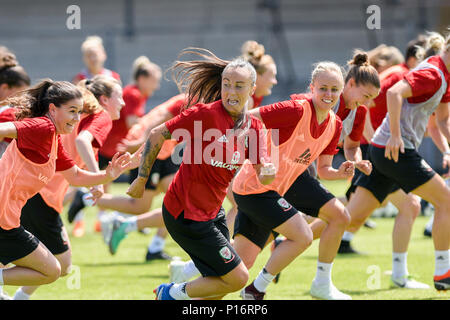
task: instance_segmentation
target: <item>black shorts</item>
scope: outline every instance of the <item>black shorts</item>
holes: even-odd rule
[[[285,194],[284,198],[298,210],[313,217],[317,217],[321,208],[329,201],[336,197],[326,189],[317,179],[313,177],[306,171],[298,177]]]
[[[39,193],[34,196],[35,197],[30,198],[22,209],[21,220],[21,225],[27,230],[37,237],[48,249],[54,255],[63,253],[69,250],[69,241],[63,232],[63,223],[58,212],[47,205]]]
[[[258,194],[240,195],[233,192],[233,195],[238,207],[238,211],[235,222],[234,235],[241,234],[261,248],[263,249],[273,229],[274,229],[288,220],[293,216],[299,212],[296,209],[275,191],[269,191],[264,193]]]
[[[9,263],[25,257],[31,253],[37,248],[39,244],[39,240],[32,234],[26,230],[25,230],[23,226],[19,226],[18,228],[7,230],[0,228],[0,261],[3,265],[7,265]]]
[[[390,193],[394,192],[400,188],[407,194],[427,182],[436,174],[433,170],[419,154],[415,149],[405,149],[405,153],[399,153],[399,158],[397,164],[392,160],[387,159],[384,155],[386,149],[375,147],[372,144],[369,148],[369,159],[372,163],[373,168],[370,176],[362,175],[358,178],[355,184],[370,191],[381,204]]]
[[[355,184],[357,180],[358,180],[360,175],[365,175],[361,171],[355,168],[354,176],[353,177],[350,185],[346,192],[346,199],[349,200],[351,195],[351,194],[355,192],[357,186]],[[361,144],[360,147],[363,161],[368,159],[368,152],[369,144]]]
[[[145,189],[155,190],[160,181],[165,177],[172,174],[176,173],[179,169],[180,165],[173,163],[172,158],[170,157],[164,160],[156,159],[152,167],[149,178],[145,186]],[[138,172],[139,168],[134,168],[136,169],[131,170],[129,176],[129,183],[131,184],[138,176]]]
[[[102,155],[99,152],[98,157],[98,161],[99,169],[102,170],[103,170],[108,166],[109,162],[110,161],[113,159]]]
[[[196,221],[184,218],[184,211],[176,219],[167,210],[163,202],[162,210],[164,222],[167,229],[171,236],[191,258],[197,268],[204,277],[211,276],[222,276],[228,273],[234,269],[241,263],[241,259],[232,246],[229,241],[229,233],[226,222],[224,209],[222,207],[214,219],[207,221]]]

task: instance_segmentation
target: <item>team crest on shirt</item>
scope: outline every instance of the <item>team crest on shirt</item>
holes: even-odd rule
[[[233,154],[231,161],[231,164],[236,164],[238,163],[240,159],[240,155],[239,151],[235,151]]]
[[[223,246],[219,251],[220,256],[223,258],[225,263],[229,263],[229,262],[233,261],[235,256],[234,255],[230,248],[226,246]]]
[[[288,203],[284,198],[280,198],[277,202],[279,206],[284,210],[282,211],[287,211],[291,209],[292,207],[290,203],[289,205],[289,201]]]

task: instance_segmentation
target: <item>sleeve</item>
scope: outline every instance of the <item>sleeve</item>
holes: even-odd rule
[[[75,166],[75,162],[71,159],[65,150],[61,142],[60,136],[58,136],[58,151],[56,163],[56,171],[64,171],[71,168],[71,167]]]
[[[78,132],[85,130],[91,133],[94,139],[91,145],[96,148],[101,148],[103,145],[112,127],[112,121],[107,112],[103,111],[102,112],[87,117],[81,120],[80,124],[78,128]]]
[[[296,126],[298,122],[302,118],[303,114],[303,107],[299,105],[295,101],[291,100],[280,102],[260,107],[259,110],[261,117],[266,128],[276,128],[289,127]]]
[[[14,121],[16,120],[15,115],[16,109],[11,107],[4,110],[5,111],[0,112],[0,122],[7,122]]]
[[[321,155],[333,155],[337,154],[339,150],[337,148],[342,129],[342,122],[339,117],[336,116],[336,126],[334,135],[328,146],[322,151]]]
[[[167,108],[167,110],[174,116],[176,116],[180,114],[183,107],[186,103],[186,99],[184,97],[182,98],[176,99],[172,104],[171,102]]]
[[[203,105],[197,105],[185,110],[177,116],[165,122],[167,128],[173,136],[172,138],[177,140],[177,142],[183,141],[183,138],[187,138],[181,131],[180,134],[174,134],[177,129],[182,129],[187,130],[190,135],[190,137],[194,137],[194,128],[200,124],[202,126],[202,130],[208,129],[208,113],[204,111],[204,108],[200,107]]]
[[[44,151],[45,154],[49,153],[51,150],[53,135],[55,132],[55,127],[51,124],[50,120],[46,120],[42,118],[38,117],[39,118],[27,118],[23,120],[13,122],[16,127],[17,131],[17,144],[19,149],[27,149],[34,150],[36,146],[40,146]]]
[[[412,71],[406,74],[405,74],[404,78],[409,84],[411,86],[413,97],[418,97],[424,95],[432,95],[438,91],[441,86],[441,78],[437,70],[433,69],[420,69],[422,70]]]
[[[354,141],[360,141],[363,135],[363,132],[365,123],[366,115],[368,110],[366,106],[362,105],[357,108],[355,117],[351,133],[349,135],[350,139]]]
[[[390,88],[399,81],[403,79],[403,73],[394,73],[386,78],[382,81],[380,91],[378,96],[373,100],[376,106],[382,105],[386,105],[386,94],[388,89]]]

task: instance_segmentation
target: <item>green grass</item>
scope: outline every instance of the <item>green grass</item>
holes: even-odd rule
[[[73,254],[72,259],[75,272],[37,290],[32,298],[37,299],[71,300],[76,299],[92,299],[96,300],[111,299],[128,300],[154,299],[153,289],[161,283],[168,282],[168,263],[163,260],[145,264],[144,259],[148,243],[155,230],[148,236],[138,233],[132,233],[121,244],[115,256],[111,256],[100,235],[92,230],[96,214],[96,209],[90,208],[86,211],[86,235],[81,238],[71,238]],[[338,256],[335,260],[333,268],[333,281],[336,286],[356,300],[400,299],[405,300],[450,299],[450,293],[438,293],[435,289],[423,290],[395,289],[390,286],[391,255],[393,218],[374,219],[378,228],[371,230],[363,227],[352,242],[357,249],[368,254],[363,256]],[[318,240],[282,272],[279,284],[270,284],[266,298],[276,300],[310,300],[309,288],[315,274],[318,249]],[[427,283],[433,288],[432,279],[434,267],[434,252],[432,240],[421,235],[428,218],[419,215],[414,226],[408,257],[409,272],[418,280]],[[267,247],[258,258],[250,273],[252,281],[267,261],[270,251]],[[186,261],[188,257],[169,236],[165,251],[174,256],[179,256]],[[343,195],[346,188],[346,182],[325,182],[323,183],[337,196]],[[113,184],[112,193],[125,193],[127,184]],[[4,290],[12,296],[17,287],[7,286]],[[162,195],[153,202],[153,208],[161,205]],[[65,212],[63,216],[69,234],[73,226],[68,224]],[[237,292],[227,296],[226,299],[240,299]],[[226,202],[224,206],[228,208],[230,203]]]

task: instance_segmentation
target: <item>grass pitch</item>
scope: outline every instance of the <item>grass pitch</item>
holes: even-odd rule
[[[148,243],[156,230],[149,235],[138,233],[132,233],[122,242],[116,255],[111,256],[99,233],[93,231],[97,208],[89,208],[85,210],[86,234],[81,238],[71,238],[73,254],[72,259],[74,267],[71,274],[39,289],[33,294],[32,299],[53,300],[143,300],[154,299],[153,289],[158,285],[168,281],[168,262],[164,261],[144,262]],[[450,293],[439,293],[433,288],[434,252],[432,240],[423,236],[423,229],[429,217],[419,216],[415,223],[408,253],[408,269],[416,280],[429,284],[432,289],[426,290],[399,289],[391,287],[390,280],[393,218],[382,218],[374,219],[378,227],[373,230],[362,228],[353,241],[354,247],[367,254],[359,256],[352,255],[346,256],[338,255],[334,263],[332,276],[334,284],[344,292],[351,295],[354,300],[425,300],[450,299]],[[311,300],[309,293],[310,286],[315,274],[318,250],[318,240],[282,272],[279,283],[270,285],[265,299],[276,300]],[[169,236],[164,250],[171,255],[187,261],[188,257]],[[264,265],[271,251],[267,247],[260,255],[250,273],[250,280],[254,279]],[[346,181],[334,182],[324,181],[325,185],[337,196],[343,195],[347,186]],[[124,194],[128,184],[117,183],[112,185],[111,193]],[[153,208],[160,206],[163,198],[162,194],[153,201]],[[73,226],[67,223],[66,211],[62,217],[70,234]],[[17,287],[8,286],[3,289],[12,296]],[[240,299],[238,292],[225,297],[230,300]],[[224,207],[229,209],[229,204],[226,200]]]

